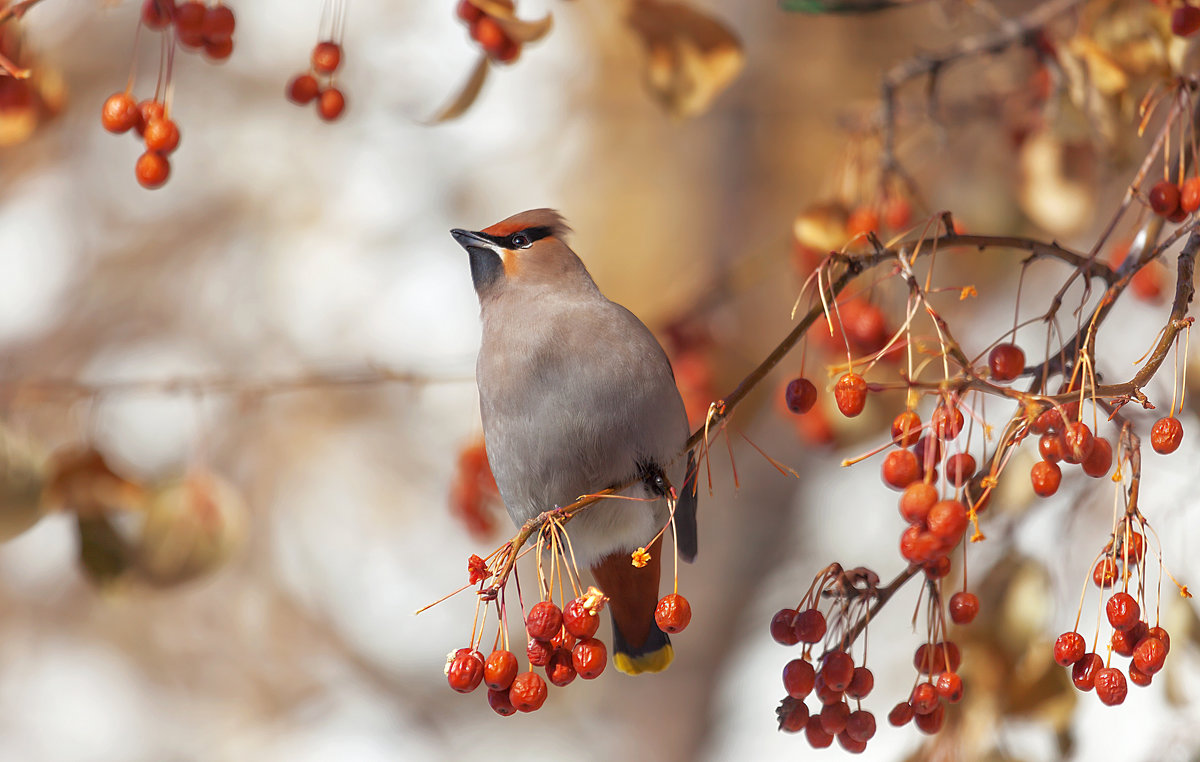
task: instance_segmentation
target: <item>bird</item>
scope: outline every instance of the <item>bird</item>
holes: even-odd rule
[[[565,526],[576,563],[588,567],[607,600],[613,627],[613,664],[626,675],[663,671],[675,657],[669,638],[655,623],[662,541],[661,530],[671,521],[678,555],[689,563],[697,554],[696,473],[692,452],[684,453],[689,435],[688,418],[665,351],[645,324],[624,307],[606,298],[567,241],[570,229],[557,211],[544,208],[521,212],[476,232],[454,228],[450,233],[466,251],[480,307],[482,335],[476,370],[481,417],[488,460],[507,511],[517,527],[545,511],[571,504],[581,496],[633,482],[618,498],[602,499],[576,514]],[[647,547],[650,560],[640,569],[631,563],[631,552]],[[668,505],[668,494],[677,495],[672,523]]]

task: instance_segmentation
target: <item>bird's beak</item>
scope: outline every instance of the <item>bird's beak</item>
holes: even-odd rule
[[[469,257],[472,277],[476,290],[481,296],[503,278],[505,271],[501,252],[495,244],[479,233],[460,229],[451,229],[451,234],[466,251]]]
[[[486,239],[480,233],[459,229],[453,229],[449,232],[462,247],[467,248],[474,246],[494,250],[494,244]]]

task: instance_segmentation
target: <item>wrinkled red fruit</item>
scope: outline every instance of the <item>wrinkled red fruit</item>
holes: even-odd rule
[[[580,639],[593,637],[597,631],[600,623],[600,618],[596,612],[588,609],[583,598],[576,598],[569,602],[563,612],[563,624],[567,631],[573,636]]]
[[[864,378],[852,372],[844,375],[836,382],[834,390],[835,403],[842,414],[847,417],[855,417],[862,413],[865,406],[867,394],[867,385]]]
[[[788,408],[792,413],[801,414],[809,412],[815,404],[817,397],[817,390],[814,384],[806,378],[796,378],[788,383],[785,393],[785,400]]]
[[[1140,608],[1133,596],[1125,592],[1118,592],[1112,595],[1106,605],[1106,612],[1109,622],[1115,629],[1123,631],[1130,630],[1140,622]]]
[[[1109,667],[1097,670],[1094,679],[1094,684],[1096,692],[1102,703],[1109,706],[1121,704],[1127,696],[1128,688],[1124,674],[1118,669]]]
[[[1086,642],[1081,634],[1073,631],[1061,634],[1056,641],[1054,648],[1054,659],[1059,665],[1064,667],[1073,665],[1086,655]]]
[[[1144,674],[1150,676],[1161,670],[1167,654],[1167,650],[1163,643],[1155,637],[1147,636],[1136,645],[1133,652],[1133,665]]]
[[[975,594],[963,590],[952,595],[948,603],[948,607],[950,618],[955,624],[964,625],[968,624],[978,615],[979,601]]]
[[[507,650],[500,649],[492,652],[488,657],[483,667],[483,681],[488,688],[494,691],[506,691],[519,671],[519,666],[516,656]]]
[[[572,651],[572,664],[580,677],[586,680],[595,679],[603,673],[607,662],[607,652],[603,642],[593,638],[587,638],[579,641]]]
[[[942,672],[936,679],[935,688],[940,698],[949,703],[957,703],[962,699],[963,693],[963,684],[959,675],[954,672]]]
[[[1158,454],[1169,454],[1173,452],[1180,446],[1183,434],[1183,428],[1181,422],[1173,416],[1169,416],[1156,421],[1151,430],[1151,445]]]
[[[790,733],[796,733],[804,729],[809,719],[809,709],[803,701],[787,697],[781,703],[776,712],[779,724],[779,730]]]
[[[514,708],[521,712],[533,712],[540,708],[545,702],[548,690],[545,682],[540,676],[533,672],[526,672],[518,675],[514,680],[509,690],[509,698]]]
[[[891,434],[894,443],[901,447],[909,447],[916,443],[920,435],[921,429],[921,419],[914,411],[908,410],[896,416],[891,425]]]
[[[113,133],[123,133],[135,127],[138,121],[139,115],[137,103],[129,93],[122,92],[111,95],[103,104],[101,121],[104,128]]]
[[[1061,469],[1057,464],[1042,460],[1036,463],[1031,469],[1031,481],[1035,494],[1041,497],[1049,497],[1057,492],[1062,479]]]
[[[572,682],[578,674],[572,665],[572,652],[564,648],[557,648],[553,652],[548,663],[545,668],[547,677],[551,683],[559,687],[564,687]]]
[[[1160,216],[1168,217],[1176,212],[1180,201],[1180,192],[1177,186],[1169,181],[1163,180],[1155,184],[1149,192],[1149,202],[1153,211]]]
[[[1093,570],[1092,577],[1094,584],[1098,587],[1103,588],[1112,587],[1118,576],[1118,571],[1116,563],[1113,558],[1105,556],[1098,561]]]
[[[1017,378],[1024,369],[1025,357],[1023,350],[1015,344],[1009,343],[998,344],[990,351],[988,361],[992,380],[1007,382]]]
[[[1089,691],[1093,690],[1096,673],[1103,668],[1103,661],[1100,656],[1094,653],[1087,653],[1072,666],[1072,680],[1076,688],[1082,691]]]
[[[563,623],[562,611],[552,601],[542,601],[532,606],[526,618],[526,630],[531,638],[549,641],[558,633]]]
[[[544,667],[548,663],[554,647],[549,640],[544,640],[532,638],[528,641],[526,655],[532,666]]]
[[[655,612],[655,621],[661,631],[672,634],[682,632],[688,625],[692,616],[690,605],[684,596],[674,593],[663,597],[657,605]]]
[[[469,649],[460,649],[446,667],[446,674],[449,685],[454,690],[461,693],[469,693],[476,689],[483,680],[484,665],[482,655],[477,651]]]

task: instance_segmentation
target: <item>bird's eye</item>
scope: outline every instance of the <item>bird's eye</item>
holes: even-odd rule
[[[511,238],[512,245],[516,248],[527,248],[531,243],[529,237],[524,234],[518,233]]]

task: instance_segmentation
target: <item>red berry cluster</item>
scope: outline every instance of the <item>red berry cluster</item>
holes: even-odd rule
[[[290,101],[298,105],[305,105],[315,101],[318,115],[325,121],[333,121],[339,118],[345,109],[346,102],[344,93],[334,85],[334,75],[342,63],[342,47],[331,39],[316,43],[312,52],[310,71],[295,76],[288,84],[287,96]],[[324,84],[319,79],[324,80]]]
[[[470,0],[460,0],[457,6],[457,16],[469,26],[471,38],[476,41],[492,61],[505,64],[515,62],[521,53],[521,43],[515,40],[507,33],[499,20],[485,11]],[[496,0],[497,3],[505,6],[510,10],[514,7],[511,0]]]
[[[1028,433],[1040,435],[1037,448],[1042,459],[1031,468],[1030,477],[1034,492],[1041,497],[1048,497],[1056,493],[1061,483],[1062,475],[1061,463],[1080,466],[1084,473],[1095,478],[1105,477],[1112,468],[1114,457],[1113,448],[1108,439],[1094,435],[1089,426],[1079,419],[1080,403],[1071,403],[1062,407],[1052,407],[1039,414],[1028,427]]]
[[[176,124],[167,113],[165,103],[156,99],[148,99],[137,103],[128,91],[112,94],[104,103],[101,116],[102,125],[110,132],[123,133],[134,129],[142,139],[146,150],[138,159],[135,166],[135,172],[138,182],[144,187],[151,189],[161,187],[169,177],[170,169],[168,157],[179,145],[180,132]]]
[[[1180,185],[1168,180],[1159,181],[1151,189],[1148,195],[1149,204],[1154,213],[1175,223],[1182,222],[1190,214],[1200,208],[1200,177],[1190,177]]]
[[[862,204],[849,212],[846,225],[846,235],[851,238],[872,233],[878,234],[882,231],[901,232],[910,225],[912,217],[911,203],[903,195],[892,195],[880,201]]]
[[[1151,627],[1141,617],[1141,609],[1136,599],[1127,592],[1117,592],[1109,598],[1105,607],[1108,621],[1113,628],[1110,657],[1114,653],[1131,659],[1127,669],[1129,681],[1141,687],[1150,686],[1154,674],[1161,670],[1170,647],[1170,636],[1162,626]],[[1091,691],[1094,687],[1098,697],[1105,705],[1116,705],[1124,702],[1128,691],[1125,674],[1117,667],[1108,666],[1099,654],[1087,651],[1085,638],[1074,630],[1059,636],[1054,647],[1054,658],[1061,666],[1070,667],[1073,683],[1081,691]]]
[[[173,25],[178,43],[186,49],[202,50],[206,57],[214,61],[224,61],[231,55],[233,48],[233,39],[236,23],[233,11],[218,0],[217,4],[208,6],[198,0],[189,0],[177,4],[176,0],[144,0],[141,12],[141,21],[148,29],[163,30]]]

